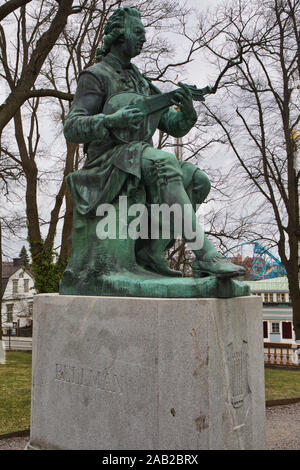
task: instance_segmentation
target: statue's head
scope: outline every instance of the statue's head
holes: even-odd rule
[[[141,16],[138,10],[131,8],[118,8],[110,17],[108,20],[104,30],[103,49],[97,51],[97,58],[101,55],[106,55],[110,50],[113,45],[118,44],[125,48],[131,58],[137,56],[141,51],[145,40],[145,29],[141,21]]]

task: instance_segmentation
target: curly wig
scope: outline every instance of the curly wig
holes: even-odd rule
[[[139,11],[135,9],[126,7],[127,8],[119,8],[110,16],[104,29],[103,45],[102,49],[98,47],[96,54],[96,59],[99,63],[104,56],[108,54],[112,45],[124,37],[125,29],[125,22],[126,16],[129,16],[140,19],[141,15]]]

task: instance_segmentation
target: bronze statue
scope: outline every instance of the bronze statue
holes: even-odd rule
[[[76,94],[64,127],[65,138],[71,142],[84,144],[87,157],[84,168],[67,176],[67,184],[74,203],[74,211],[71,258],[62,279],[60,294],[145,296],[158,297],[230,297],[249,293],[248,287],[231,279],[244,273],[244,269],[231,263],[215,249],[202,230],[195,213],[196,207],[204,201],[210,190],[210,183],[206,175],[192,163],[178,161],[173,154],[154,148],[152,142],[152,136],[157,128],[175,137],[184,137],[196,123],[197,117],[192,100],[204,100],[203,95],[210,92],[209,87],[202,90],[180,83],[180,88],[164,95],[131,62],[132,58],[139,55],[146,40],[144,27],[138,11],[131,8],[118,8],[106,23],[103,49],[98,52],[98,62],[80,73]],[[122,232],[134,220],[128,211],[125,218],[120,208],[120,197],[126,198],[127,207],[138,204],[148,208],[161,205],[178,207],[180,216],[170,216],[170,234],[167,239],[163,234],[163,218],[160,213],[144,212],[149,226],[155,226],[159,235],[155,237],[149,235],[132,238]],[[179,233],[192,247],[196,258],[193,265],[194,278],[182,278],[180,271],[171,270],[163,253],[175,242]],[[100,237],[98,222],[105,214],[98,207],[114,206],[116,217],[117,227],[113,237]]]

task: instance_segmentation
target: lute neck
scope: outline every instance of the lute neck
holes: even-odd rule
[[[145,110],[147,114],[150,114],[166,109],[171,106],[173,100],[175,96],[176,90],[170,92],[159,95],[146,99],[144,103],[143,102],[144,107],[144,111]]]
[[[179,90],[173,90],[173,91],[158,95],[148,98],[142,102],[135,104],[135,108],[136,107],[140,108],[145,114],[151,114],[169,108],[171,105],[176,93]],[[193,100],[198,101],[204,101],[204,95],[211,93],[211,88],[207,86],[206,88],[200,89],[192,86],[188,86],[192,96]]]

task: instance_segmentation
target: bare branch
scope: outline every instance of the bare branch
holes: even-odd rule
[[[33,0],[8,0],[10,1],[6,1],[4,5],[0,6],[0,22],[7,16],[22,6],[27,4],[31,2]]]

